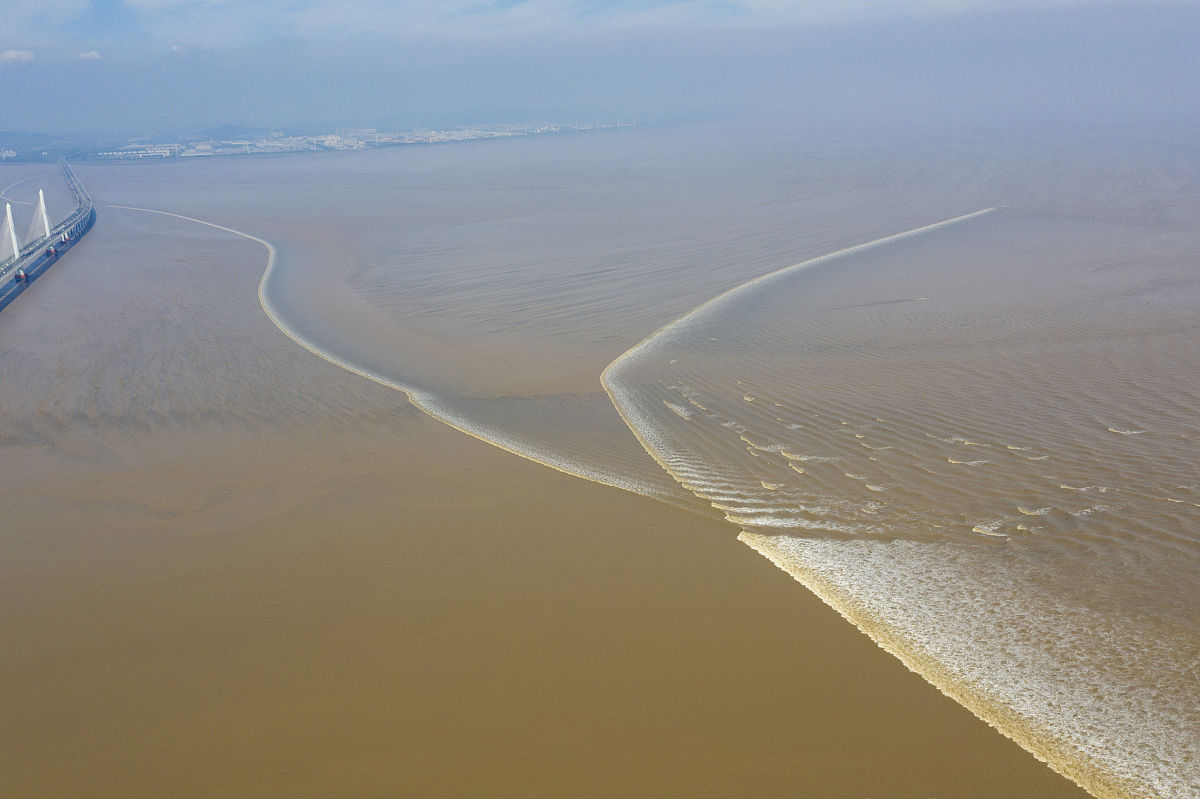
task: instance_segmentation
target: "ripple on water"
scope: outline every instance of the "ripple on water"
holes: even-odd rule
[[[1151,315],[1109,300],[1123,290],[1117,275],[1102,288],[1086,279],[1095,250],[1093,224],[997,213],[774,277],[723,296],[656,334],[608,368],[605,384],[631,427],[652,432],[656,453],[687,453],[689,487],[708,500],[716,480],[741,499],[725,516],[743,529],[743,540],[787,570],[936,685],[1098,795],[1188,795],[1200,782],[1200,684],[1194,670],[1200,650],[1200,597],[1200,516],[1194,469],[1200,458],[1188,404],[1200,394],[1200,375],[1158,366],[1195,352],[1200,342],[1180,307]],[[684,365],[679,379],[706,398],[685,427],[661,409],[650,363],[669,356]],[[1176,256],[1145,257],[1130,243],[1141,269],[1177,270]],[[869,303],[892,296],[937,293],[938,303]]]

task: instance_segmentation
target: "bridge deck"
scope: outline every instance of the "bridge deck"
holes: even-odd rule
[[[0,267],[0,312],[4,309],[89,231],[94,223],[96,214],[91,198],[65,160],[60,158],[59,165],[76,199],[77,206],[71,215],[52,229],[49,236],[31,242],[22,247],[19,256]],[[18,270],[23,270],[28,277],[27,281],[17,282]],[[51,246],[55,251],[53,255],[48,252]]]

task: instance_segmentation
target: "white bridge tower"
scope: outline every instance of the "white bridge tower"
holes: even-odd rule
[[[20,245],[13,222],[11,202],[6,207],[6,212],[3,224],[0,228],[0,264],[4,264],[19,257],[20,253]]]
[[[39,199],[31,221],[29,231],[26,238],[30,241],[35,241],[47,238],[50,236],[51,227],[49,221],[44,195],[44,190],[39,189]]]

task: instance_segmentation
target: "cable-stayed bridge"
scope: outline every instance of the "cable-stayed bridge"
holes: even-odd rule
[[[39,189],[37,203],[25,236],[19,237],[13,220],[11,204],[7,204],[0,225],[0,311],[42,274],[85,234],[91,229],[96,215],[92,201],[64,158],[58,162],[75,198],[76,207],[64,221],[52,226],[45,202],[44,190]]]

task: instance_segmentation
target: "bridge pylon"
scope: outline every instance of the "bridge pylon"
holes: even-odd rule
[[[13,221],[11,203],[6,203],[6,210],[4,222],[0,229],[0,264],[6,264],[17,259],[20,255],[21,249]]]
[[[26,237],[26,241],[34,241],[49,238],[51,229],[44,197],[44,190],[39,189],[39,199],[31,221],[29,231]]]

